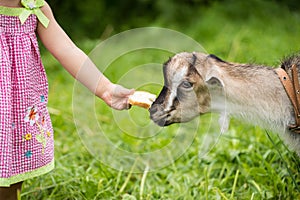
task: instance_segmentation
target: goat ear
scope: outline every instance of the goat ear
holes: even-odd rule
[[[219,79],[217,77],[211,76],[213,77],[209,77],[206,81],[207,85],[214,87],[224,88],[223,87],[223,82]]]

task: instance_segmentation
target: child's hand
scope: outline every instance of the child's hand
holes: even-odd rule
[[[128,89],[123,87],[123,86],[116,84],[110,84],[106,89],[106,90],[101,97],[106,103],[108,105],[114,109],[118,110],[129,109],[130,107],[130,103],[129,105],[128,98],[129,96],[134,93],[134,89]]]

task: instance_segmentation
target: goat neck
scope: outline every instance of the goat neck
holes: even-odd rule
[[[226,62],[212,55],[203,57],[203,53],[199,55],[199,64],[196,66],[198,71],[205,81],[209,90],[211,97],[211,112],[217,112],[221,113],[220,123],[225,131],[229,123],[228,116],[234,116],[240,118],[250,123],[259,125],[265,128],[284,131],[287,125],[293,121],[292,106],[284,89],[278,77],[273,68],[249,64],[242,64]]]

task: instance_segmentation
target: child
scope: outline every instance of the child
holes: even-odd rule
[[[37,34],[44,45],[69,73],[87,87],[97,96],[104,100],[112,108],[120,110],[129,108],[128,100],[128,96],[134,92],[119,85],[111,83],[95,66],[85,53],[82,52],[71,40],[58,24],[54,18],[50,7],[44,0],[0,0],[0,44],[1,48],[0,61],[0,170],[0,199],[17,199],[17,191],[21,190],[22,181],[48,172],[54,168],[53,153],[53,131],[46,105],[48,100],[48,86],[45,72],[40,57],[36,35]]]

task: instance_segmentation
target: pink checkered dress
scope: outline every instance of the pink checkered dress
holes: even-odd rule
[[[48,92],[48,84],[44,68],[42,64],[35,31],[37,26],[37,17],[31,14],[22,26],[17,16],[10,16],[0,15],[0,44],[1,48],[0,61],[0,158],[0,186],[7,186],[48,172],[54,168],[54,157],[53,152],[54,148],[53,141],[53,131],[49,115],[47,110]]]

